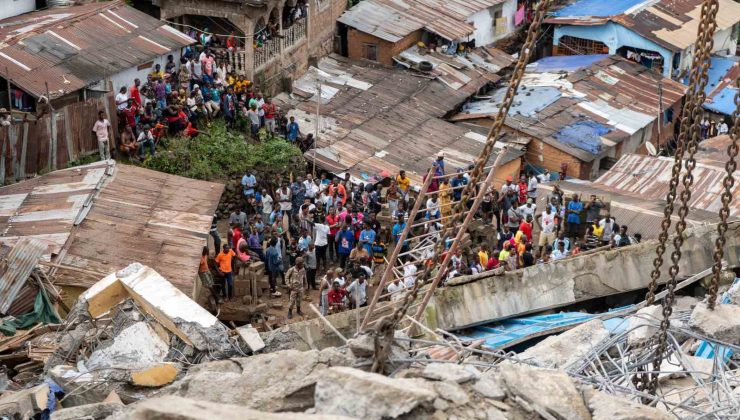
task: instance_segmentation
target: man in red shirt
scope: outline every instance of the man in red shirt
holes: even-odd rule
[[[238,223],[234,223],[232,226],[231,237],[232,235],[232,248],[234,249],[238,249],[237,245],[242,236],[242,234]]]
[[[339,215],[336,214],[336,208],[333,206],[329,208],[329,212],[325,219],[326,223],[329,227],[329,234],[327,237],[327,243],[328,253],[327,258],[332,261],[337,261],[338,257],[337,251],[336,240],[335,242],[336,235],[340,230],[342,221]]]
[[[126,108],[121,111],[125,119],[126,125],[127,126],[131,127],[135,135],[137,134],[136,125],[136,116],[138,112],[138,108],[135,104],[133,99],[128,99]]]
[[[328,293],[328,298],[329,312],[332,313],[341,312],[345,307],[344,303],[344,299],[347,293],[346,290],[341,288],[339,281],[334,281],[332,288]]]
[[[133,99],[134,102],[137,107],[141,107],[142,105],[140,93],[139,89],[140,83],[141,85],[140,79],[136,78],[134,81],[134,85],[130,88],[130,93],[129,98]]]
[[[531,215],[527,215],[525,220],[522,220],[519,227],[519,231],[523,233],[528,239],[529,240],[531,240],[532,236],[532,230],[533,222],[532,217]]]
[[[523,175],[520,177],[520,181],[518,185],[519,189],[518,188],[519,204],[522,205],[526,203],[527,203],[528,194],[528,183],[525,176]]]
[[[268,134],[271,138],[274,134],[275,130],[275,119],[277,112],[277,107],[272,102],[271,97],[267,97],[263,106],[265,122],[265,126]]]

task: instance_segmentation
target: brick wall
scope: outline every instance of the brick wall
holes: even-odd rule
[[[308,31],[309,43],[309,56],[320,57],[327,55],[334,50],[334,38],[336,26],[336,21],[346,9],[347,2],[340,0],[319,0],[319,2],[313,1],[309,1],[309,27]]]
[[[525,158],[530,164],[547,169],[555,173],[561,172],[561,163],[568,163],[567,175],[589,181],[592,164],[580,161],[575,157],[537,139],[532,139],[527,148]]]
[[[362,32],[352,28],[348,28],[348,56],[352,59],[364,59],[363,48],[363,44],[370,44],[377,45],[377,62],[387,66],[393,66],[394,62],[393,57],[421,40],[422,33],[419,31],[412,33],[396,43],[392,43]]]

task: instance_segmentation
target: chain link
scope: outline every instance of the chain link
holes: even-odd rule
[[[541,0],[537,5],[533,21],[529,28],[503,102],[500,107],[489,132],[486,142],[476,161],[474,169],[470,172],[470,180],[463,190],[459,201],[453,210],[453,215],[446,222],[442,230],[442,238],[435,247],[431,261],[438,261],[439,256],[443,253],[447,241],[451,236],[456,227],[464,230],[465,226],[457,226],[465,211],[465,207],[472,196],[479,181],[484,168],[491,155],[517,91],[536,41],[543,20],[553,0]],[[400,306],[390,315],[380,319],[375,332],[375,351],[372,371],[378,373],[383,371],[389,353],[396,327],[407,313],[410,306],[417,299],[419,289],[428,281],[432,266],[425,264],[423,273],[418,277],[411,291],[404,296]],[[438,267],[440,271],[446,267]]]
[[[662,303],[662,311],[663,319],[656,339],[657,345],[652,370],[648,379],[646,374],[642,375],[642,385],[651,395],[655,395],[661,363],[667,347],[667,332],[670,326],[670,317],[672,313],[680,261],[682,255],[681,250],[684,240],[684,234],[691,196],[691,190],[694,181],[693,172],[696,165],[695,155],[700,141],[700,129],[699,125],[703,114],[702,106],[706,98],[705,88],[708,80],[707,76],[710,63],[710,56],[713,46],[713,39],[716,28],[716,16],[718,9],[718,0],[704,0],[702,5],[701,18],[696,43],[694,62],[699,61],[699,66],[692,67],[692,75],[689,90],[690,97],[685,104],[680,135],[679,143],[686,142],[685,146],[688,153],[688,158],[685,164],[685,171],[681,178],[682,190],[680,196],[681,205],[678,211],[678,220],[673,241],[673,251],[670,256],[671,264],[667,286],[668,293]],[[663,256],[659,254],[660,259],[659,263],[654,265],[653,280],[656,272],[659,279]],[[655,285],[651,282],[651,290],[654,294]],[[672,173],[677,180],[678,173]],[[680,163],[680,159],[676,156],[676,162]]]
[[[733,127],[730,133],[731,137],[731,141],[727,150],[728,160],[725,166],[726,173],[723,183],[724,189],[721,197],[722,207],[719,211],[720,222],[717,227],[718,236],[715,242],[715,248],[713,256],[714,262],[712,269],[713,274],[711,284],[708,291],[709,298],[708,307],[713,310],[717,299],[717,294],[722,266],[722,261],[724,254],[724,246],[726,242],[726,233],[728,229],[727,219],[730,213],[730,204],[733,199],[732,189],[735,183],[734,174],[737,167],[736,160],[738,153],[738,139],[740,136],[740,76],[735,81],[736,93],[734,99],[736,107],[733,116]]]

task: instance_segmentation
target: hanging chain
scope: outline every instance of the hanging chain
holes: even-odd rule
[[[651,373],[646,389],[651,395],[655,395],[661,363],[667,347],[667,337],[675,296],[675,289],[679,272],[679,262],[682,255],[681,250],[684,240],[683,234],[686,228],[686,217],[689,212],[689,202],[691,198],[691,190],[694,181],[693,172],[696,165],[695,155],[700,141],[700,129],[699,124],[703,115],[702,107],[706,98],[705,88],[707,84],[707,75],[710,64],[710,56],[713,46],[713,39],[716,28],[716,16],[718,9],[718,0],[704,0],[702,7],[701,19],[698,37],[702,43],[697,43],[696,54],[700,61],[699,74],[695,79],[698,84],[689,88],[695,88],[692,103],[685,104],[689,107],[691,122],[686,134],[688,157],[681,180],[683,188],[680,195],[681,205],[678,211],[679,220],[676,225],[676,231],[673,240],[673,251],[670,256],[672,264],[669,270],[669,279],[667,283],[668,292],[662,304],[662,311],[663,317],[657,339],[657,345]]]
[[[728,156],[728,160],[725,166],[726,174],[723,182],[724,190],[721,196],[722,207],[719,211],[720,222],[717,227],[718,236],[715,241],[714,262],[712,269],[713,276],[708,292],[709,298],[708,307],[713,310],[717,299],[717,294],[722,266],[722,260],[724,253],[724,246],[726,242],[726,233],[728,229],[727,219],[730,213],[730,204],[733,198],[732,189],[735,183],[734,174],[737,167],[736,160],[738,153],[738,137],[740,137],[740,76],[735,81],[736,93],[734,99],[736,107],[733,116],[733,127],[730,133],[730,143],[727,150]]]
[[[453,210],[453,215],[446,222],[442,230],[442,239],[437,242],[431,261],[437,261],[440,254],[444,251],[446,240],[450,238],[464,211],[467,203],[473,195],[484,168],[489,159],[513,101],[529,60],[530,56],[535,45],[540,28],[552,0],[542,0],[537,4],[534,18],[529,28],[505,96],[492,125],[485,144],[476,161],[475,167],[470,174],[470,181],[464,188],[459,201]],[[376,328],[375,339],[375,350],[372,371],[378,373],[383,372],[393,339],[396,327],[407,313],[410,306],[417,298],[419,289],[428,280],[431,269],[430,264],[425,264],[423,273],[417,279],[411,291],[404,296],[401,305],[390,315],[379,320]],[[443,270],[444,266],[437,269]]]

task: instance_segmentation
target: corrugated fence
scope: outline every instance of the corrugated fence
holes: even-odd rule
[[[69,162],[91,153],[97,153],[98,145],[92,130],[99,110],[105,110],[116,134],[118,121],[115,112],[114,98],[112,94],[69,105],[54,111],[51,116],[47,115],[36,121],[31,121],[0,129],[0,185],[25,179],[46,171],[65,168]]]

